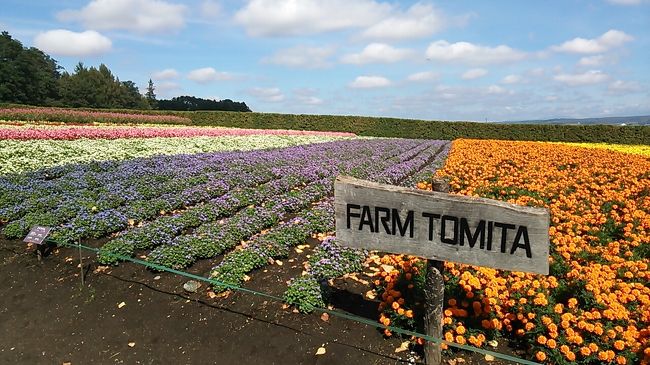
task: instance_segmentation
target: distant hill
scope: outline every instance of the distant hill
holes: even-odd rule
[[[542,120],[507,121],[504,121],[500,123],[519,124],[517,123],[526,124],[543,124],[574,125],[591,125],[595,124],[614,125],[650,125],[650,115],[643,116],[613,117],[587,118],[558,118]]]

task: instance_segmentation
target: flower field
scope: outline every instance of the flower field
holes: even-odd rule
[[[141,258],[151,264],[184,271],[207,259],[211,268],[206,275],[224,284],[209,289],[218,294],[232,285],[244,286],[257,271],[302,249],[306,240],[317,238],[320,243],[311,248],[301,271],[281,289],[285,302],[306,313],[328,304],[323,284],[347,274],[376,271],[367,289],[377,297],[379,323],[422,332],[424,270],[427,261],[414,257],[370,253],[341,246],[334,236],[333,186],[336,175],[344,174],[381,183],[430,189],[433,175],[449,180],[452,193],[496,199],[523,205],[546,207],[551,211],[551,239],[550,276],[544,276],[450,263],[445,264],[444,340],[484,348],[501,341],[525,351],[529,359],[550,364],[650,364],[650,162],[643,147],[581,146],[567,144],[481,140],[361,139],[346,133],[200,128],[184,126],[92,126],[0,125],[0,233],[3,239],[20,240],[35,224],[53,227],[51,237],[59,243],[90,242],[99,249],[98,262],[104,265],[117,265],[124,257]],[[395,335],[385,328],[384,336]],[[611,150],[624,147],[626,153]],[[420,345],[423,339],[411,338]]]
[[[492,339],[509,338],[527,348],[534,360],[551,364],[598,364],[605,363],[628,364],[648,363],[650,358],[650,160],[644,157],[604,150],[544,143],[456,140],[445,165],[436,175],[450,179],[452,191],[457,194],[487,197],[524,205],[548,207],[551,213],[551,243],[550,276],[544,276],[446,263],[445,286],[444,336],[446,341],[483,347]],[[375,282],[382,299],[380,306],[380,322],[414,326],[413,313],[421,313],[423,260],[413,257],[388,255],[381,258],[382,267]],[[426,183],[420,183],[418,188],[431,189]]]
[[[178,137],[184,138],[201,137],[216,137],[262,135],[280,135],[284,136],[295,135],[302,135],[332,137],[355,137],[353,133],[288,130],[265,130],[207,127],[186,127],[154,126],[138,125],[125,127],[112,125],[108,126],[71,126],[26,124],[19,126],[0,125],[0,140],[72,140],[84,138],[89,139],[108,139]]]

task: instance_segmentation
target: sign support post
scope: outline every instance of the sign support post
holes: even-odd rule
[[[425,294],[425,307],[424,322],[425,334],[435,338],[442,339],[444,296],[444,261],[428,259],[427,263],[424,294]],[[430,341],[426,341],[424,346],[424,352],[426,363],[430,365],[442,363],[441,343],[435,343]],[[445,181],[441,179],[432,179],[431,183],[433,191],[448,193],[450,190],[449,184]]]

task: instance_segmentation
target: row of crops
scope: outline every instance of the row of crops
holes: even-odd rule
[[[216,126],[276,130],[302,130],[347,132],[365,136],[400,138],[439,139],[451,140],[459,138],[574,142],[595,142],[621,144],[650,144],[650,126],[586,125],[513,124],[497,123],[458,122],[432,121],[352,116],[314,115],[301,115],[266,113],[218,112],[176,112],[140,111],[136,114],[123,111],[76,110],[53,108],[27,108],[17,105],[7,105],[0,108],[0,120],[13,120],[44,121],[74,123],[93,123],[97,121],[115,123],[191,124],[197,126]]]

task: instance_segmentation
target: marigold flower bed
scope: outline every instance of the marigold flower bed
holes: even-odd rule
[[[142,126],[61,126],[28,124],[21,126],[0,126],[0,140],[74,140],[83,138],[92,139],[152,138],[165,137],[181,137],[185,138],[198,137],[215,137],[261,135],[302,135],[336,137],[354,137],[354,133],[289,130],[271,130],[199,127],[170,127],[164,126],[160,127]]]
[[[604,150],[545,143],[478,140],[456,140],[445,165],[436,175],[450,179],[452,193],[498,199],[518,204],[548,207],[551,213],[551,240],[550,275],[546,276],[446,263],[445,285],[444,336],[447,341],[483,347],[489,340],[502,336],[528,350],[531,359],[550,364],[646,364],[650,362],[650,160],[645,157]],[[383,324],[416,325],[413,316],[422,310],[423,261],[413,257],[387,255],[381,259],[382,266],[375,283],[382,298],[380,320]],[[420,183],[418,188],[431,189],[427,183]]]

